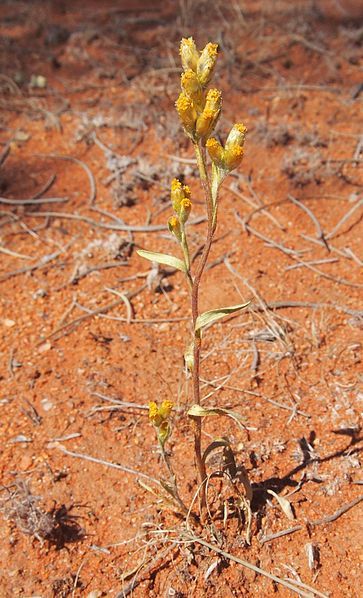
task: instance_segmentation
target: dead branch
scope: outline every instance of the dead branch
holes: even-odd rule
[[[304,211],[310,218],[314,224],[316,229],[316,235],[317,239],[321,241],[325,246],[328,251],[330,251],[330,249],[325,236],[322,228],[318,220],[313,212],[304,204],[289,194],[288,197],[291,202],[298,207]]]
[[[111,230],[127,232],[156,232],[168,230],[167,225],[149,225],[145,226],[131,225],[126,225],[118,224],[120,225],[107,224],[94,220],[88,217],[62,212],[49,212],[43,211],[41,212],[32,212],[31,217],[39,218],[40,217],[61,218],[81,221],[91,225],[91,226]],[[206,217],[202,216],[192,220],[187,224],[196,225],[206,221]]]
[[[326,594],[324,594],[305,584],[299,584],[299,588],[293,584],[293,580],[288,581],[278,577],[246,561],[226,552],[215,545],[208,543],[203,539],[195,535],[190,534],[186,534],[185,538],[191,541],[189,542],[195,542],[200,544],[229,560],[237,563],[253,571],[258,574],[268,578],[277,583],[286,587],[295,593],[306,598],[310,598],[311,593],[322,598],[328,598]],[[303,589],[308,591],[304,593]]]
[[[65,454],[70,456],[106,466],[112,468],[120,470],[126,473],[129,473],[138,477],[146,479],[160,486],[160,482],[155,478],[144,473],[133,469],[127,466],[122,465],[118,463],[115,463],[102,460],[87,454],[70,451],[60,444],[56,442],[56,443],[50,445],[49,448],[54,448],[61,451]]]
[[[39,157],[46,158],[52,158],[59,159],[72,162],[80,166],[84,170],[87,175],[90,185],[89,198],[88,200],[91,205],[95,202],[97,193],[96,184],[94,176],[92,172],[85,162],[77,158],[70,156],[65,156],[57,154],[38,154]]]

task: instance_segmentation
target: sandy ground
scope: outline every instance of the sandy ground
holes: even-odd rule
[[[169,398],[177,404],[169,447],[184,499],[189,505],[196,490],[191,428],[184,408],[191,400],[190,382],[184,376],[182,356],[189,334],[189,302],[183,276],[166,268],[150,273],[150,265],[135,254],[138,248],[172,252],[178,251],[165,226],[171,212],[168,187],[173,176],[185,177],[193,192],[193,220],[206,215],[191,146],[182,131],[173,105],[179,91],[179,39],[192,34],[201,48],[207,41],[217,41],[221,48],[215,82],[223,91],[224,107],[218,130],[222,140],[234,121],[242,121],[249,127],[244,164],[225,183],[221,199],[218,230],[201,291],[202,310],[252,299],[253,308],[206,331],[203,345],[202,370],[204,404],[231,408],[243,416],[248,432],[226,418],[207,418],[203,438],[205,446],[215,438],[228,435],[239,465],[244,465],[254,489],[251,545],[246,544],[246,526],[230,514],[225,522],[216,516],[221,505],[231,500],[230,490],[218,480],[210,484],[209,503],[215,517],[213,527],[193,530],[201,539],[276,576],[314,587],[318,596],[359,597],[362,584],[359,567],[362,555],[360,440],[362,320],[362,101],[362,22],[320,14],[311,2],[264,1],[224,2],[1,1],[0,46],[0,291],[1,469],[0,597],[134,596],[285,597],[292,591],[201,545],[183,541],[185,523],[138,483],[138,476],[109,466],[116,463],[158,479],[165,475],[147,413],[148,401]],[[193,252],[205,240],[205,220],[188,228]],[[292,505],[294,520],[290,520],[267,489],[286,497]],[[208,472],[219,467],[212,458]]]

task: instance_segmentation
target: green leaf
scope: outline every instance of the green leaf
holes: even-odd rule
[[[186,269],[185,263],[180,259],[170,255],[161,253],[148,251],[144,250],[137,250],[138,255],[153,262],[155,262],[173,267],[185,273]]]
[[[243,304],[226,307],[218,308],[213,310],[207,311],[197,317],[195,329],[197,331],[203,328],[209,324],[212,324],[225,316],[246,308],[250,305],[251,301],[249,301]]]

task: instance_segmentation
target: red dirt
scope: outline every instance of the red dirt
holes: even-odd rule
[[[193,550],[182,544],[147,568],[178,534],[161,530],[181,530],[182,523],[137,484],[136,476],[62,453],[60,447],[137,469],[157,478],[164,475],[153,431],[142,408],[92,412],[93,407],[111,405],[93,393],[147,406],[148,401],[169,398],[183,405],[187,399],[181,356],[188,338],[188,297],[182,275],[160,276],[143,288],[150,266],[132,250],[138,247],[170,252],[175,248],[167,232],[119,232],[62,216],[76,214],[108,225],[116,222],[91,208],[87,164],[97,185],[94,208],[105,210],[129,225],[164,224],[171,214],[167,188],[173,176],[185,174],[194,198],[194,217],[205,215],[195,165],[176,162],[171,156],[194,157],[183,135],[173,105],[179,86],[178,40],[192,34],[200,47],[210,40],[222,43],[215,82],[224,92],[224,111],[219,127],[222,138],[234,120],[245,122],[249,130],[243,166],[224,183],[217,235],[201,291],[202,310],[254,298],[252,287],[265,302],[307,302],[308,306],[245,313],[207,331],[203,345],[202,379],[226,382],[205,404],[234,408],[252,429],[248,435],[227,418],[205,420],[204,444],[227,433],[239,463],[244,465],[255,489],[251,546],[246,545],[234,519],[216,523],[224,550],[280,577],[299,580],[334,598],[360,596],[361,524],[359,503],[333,521],[314,526],[308,523],[327,517],[360,496],[360,435],[362,322],[361,295],[362,200],[361,73],[362,24],[321,18],[309,2],[243,2],[243,15],[221,2],[32,2],[2,2],[0,74],[1,148],[10,141],[10,152],[0,168],[1,197],[18,199],[33,198],[54,174],[57,179],[42,197],[69,198],[67,203],[16,206],[0,204],[1,460],[2,485],[9,487],[18,479],[26,481],[45,512],[66,505],[85,533],[82,539],[70,536],[53,542],[22,533],[9,511],[9,503],[2,502],[0,596],[116,596],[131,579],[123,583],[123,575],[133,569],[140,581],[133,596],[291,596],[290,590],[225,559],[205,575],[218,556],[195,543]],[[187,504],[196,490],[191,429],[186,415],[175,416],[169,446]],[[106,312],[64,327],[90,310],[100,309],[119,299],[107,289],[134,293],[130,323],[123,302]],[[266,489],[290,495],[297,520],[289,521]],[[122,157],[123,174],[109,184],[111,161],[105,145]],[[204,223],[189,227],[193,251],[204,241]],[[259,239],[254,231],[300,253],[293,257]],[[262,543],[262,537],[299,525],[300,531]],[[309,568],[306,547],[312,543],[319,557],[313,569]],[[331,262],[290,269],[298,259],[309,262],[336,258]],[[316,241],[319,225],[329,239],[330,251]],[[31,76],[46,76],[46,88],[31,87]],[[198,531],[208,542],[218,543],[208,530]],[[248,284],[225,267],[224,257]],[[335,230],[337,223],[357,204],[357,209]],[[87,273],[87,267],[114,266]],[[301,205],[315,213],[317,225]],[[4,249],[30,258],[8,256]],[[240,223],[247,218],[251,233]],[[61,213],[47,218],[39,212]],[[291,203],[289,193],[302,204]]]

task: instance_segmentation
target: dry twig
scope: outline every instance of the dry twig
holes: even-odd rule
[[[311,593],[322,598],[327,598],[327,595],[320,592],[305,584],[299,584],[299,588],[295,586],[293,580],[286,580],[278,577],[254,565],[227,552],[197,536],[189,534],[185,537],[191,541],[198,543],[201,545],[231,561],[235,562],[253,571],[258,574],[268,578],[277,583],[289,589],[295,593],[306,598],[311,598]],[[306,589],[306,592],[302,591]]]

